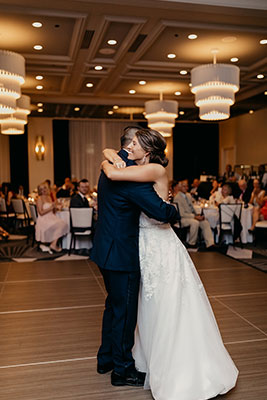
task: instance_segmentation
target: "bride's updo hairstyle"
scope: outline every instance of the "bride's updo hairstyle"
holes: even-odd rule
[[[149,129],[141,129],[137,131],[136,130],[135,135],[140,145],[144,151],[149,153],[150,158],[149,162],[154,163],[161,164],[165,168],[168,164],[168,160],[166,157],[165,152],[166,146],[166,142],[163,136],[157,131]]]

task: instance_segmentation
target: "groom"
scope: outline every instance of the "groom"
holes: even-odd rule
[[[115,386],[129,385],[134,386],[143,386],[144,380],[144,375],[135,369],[135,364],[131,351],[134,344],[134,334],[137,318],[137,311],[140,276],[138,240],[139,230],[139,218],[141,209],[150,217],[165,222],[173,222],[178,218],[176,209],[159,198],[153,188],[153,183],[121,182],[110,181],[102,171],[98,185],[98,218],[91,258],[99,267],[104,279],[107,295],[103,317],[102,336],[102,342],[97,355],[98,364],[97,369],[98,373],[103,374],[112,370],[111,379],[111,384]],[[132,165],[132,161],[128,160],[128,154],[125,149],[138,129],[130,127],[125,130],[121,140],[122,149],[118,154],[125,162],[127,166]]]

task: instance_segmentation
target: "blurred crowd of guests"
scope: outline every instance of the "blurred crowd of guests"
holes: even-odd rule
[[[197,215],[194,207],[194,203],[204,200],[211,206],[217,207],[220,203],[227,204],[233,204],[242,202],[246,209],[249,205],[253,206],[252,218],[253,220],[252,225],[249,231],[254,232],[256,223],[260,220],[267,220],[267,173],[264,166],[260,166],[257,179],[252,179],[233,172],[231,165],[227,165],[225,172],[222,177],[208,181],[201,181],[196,177],[190,185],[187,179],[180,181],[176,180],[170,181],[170,191],[172,201],[178,205],[181,217],[181,227],[189,227],[189,234],[188,247],[194,247],[196,244],[198,232],[200,228],[207,247],[212,246],[212,241],[211,230],[206,221],[204,215]]]
[[[22,184],[15,188],[10,182],[3,182],[0,186],[0,198],[5,199],[6,210],[8,214],[13,215],[14,211],[12,205],[12,199],[22,199],[25,201],[35,202],[38,216],[36,226],[36,240],[45,243],[50,243],[50,250],[58,252],[62,250],[58,245],[58,239],[67,233],[68,228],[62,219],[56,216],[56,212],[70,207],[74,208],[87,207],[85,208],[93,207],[95,216],[97,211],[97,188],[90,189],[89,181],[85,178],[79,181],[75,180],[73,181],[68,177],[66,177],[62,186],[52,185],[49,179],[39,184],[35,190],[27,196]],[[12,227],[0,221],[0,239],[8,238],[8,232]],[[12,224],[12,217],[10,221]]]

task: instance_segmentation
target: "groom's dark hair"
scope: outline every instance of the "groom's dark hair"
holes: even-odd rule
[[[124,131],[120,139],[121,143],[121,148],[123,148],[129,145],[129,144],[132,140],[135,134],[135,132],[143,128],[136,126],[128,126],[124,128]]]

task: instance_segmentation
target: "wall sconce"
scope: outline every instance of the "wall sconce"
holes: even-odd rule
[[[43,136],[36,136],[35,151],[36,156],[37,160],[44,160],[44,156],[45,150],[44,140]]]

